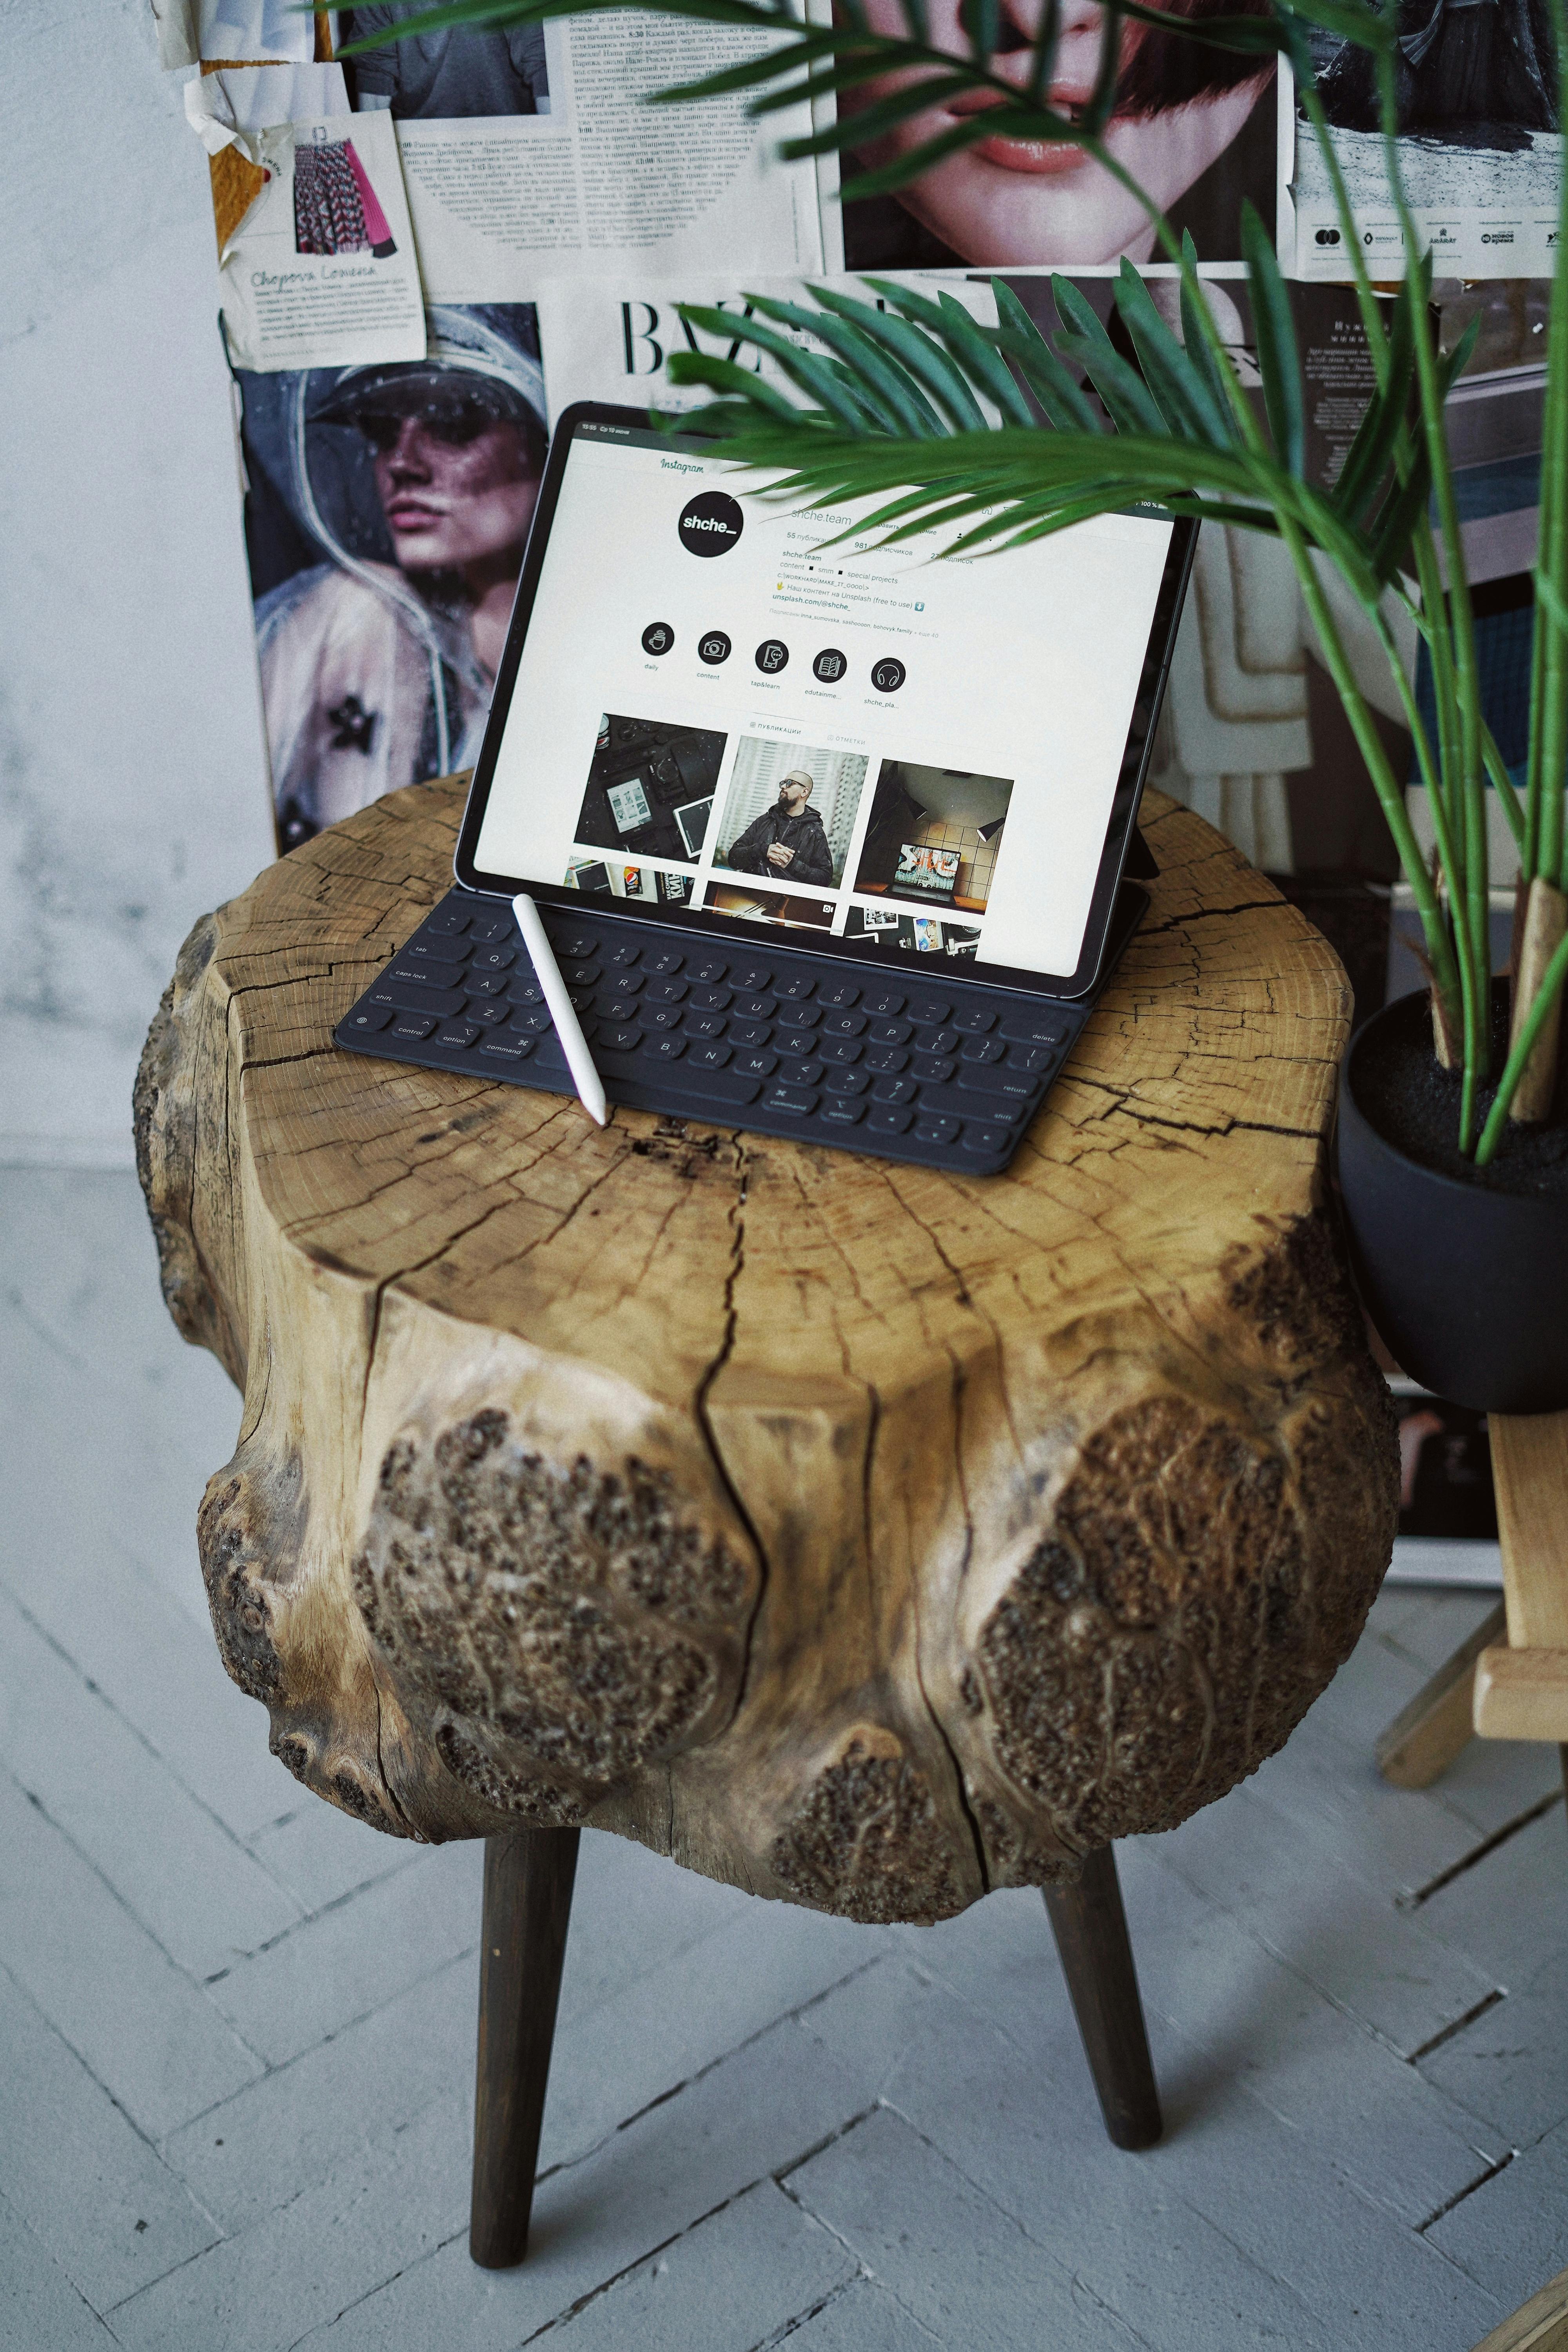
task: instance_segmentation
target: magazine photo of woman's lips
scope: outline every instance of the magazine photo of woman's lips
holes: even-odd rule
[[[1069,141],[1030,140],[995,134],[979,139],[968,152],[1006,170],[1039,175],[1056,175],[1081,171],[1091,161],[1082,147]],[[962,121],[1006,103],[994,92],[973,91],[955,97],[942,110],[954,121]],[[1048,101],[1053,110],[1070,121],[1089,102],[1090,85],[1067,87],[1057,81],[1050,89]],[[1015,83],[1021,92],[1027,85],[1032,63],[1028,51],[994,58],[990,68],[996,77]]]
[[[437,527],[445,518],[446,509],[413,496],[395,496],[385,508],[387,520],[394,532],[416,532]]]
[[[1008,104],[999,82],[1025,96],[1031,79],[1044,0],[1001,0],[997,42],[987,65],[988,86],[934,97],[931,106],[868,137],[853,160],[872,170],[909,161],[927,143],[969,128],[973,142],[949,152],[898,190],[896,201],[962,262],[984,267],[1083,267],[1152,257],[1156,238],[1149,205],[1167,212],[1237,138],[1272,75],[1267,64],[1251,79],[1166,105],[1143,100],[1113,110],[1098,141],[1106,163],[1074,140],[1021,137],[987,128],[984,113]],[[1048,104],[1068,125],[1080,121],[1100,78],[1107,24],[1099,0],[1060,0]],[[894,69],[841,93],[841,108],[850,115],[929,80],[940,86],[941,68],[934,64]],[[931,48],[966,61],[973,53],[958,0],[928,0]],[[907,38],[902,0],[861,0],[872,32]],[[1119,68],[1125,77],[1137,61],[1145,28],[1122,25]],[[1171,0],[1177,14],[1190,13],[1199,0]],[[853,251],[854,212],[847,220]]]

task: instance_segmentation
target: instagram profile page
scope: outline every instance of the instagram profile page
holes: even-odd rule
[[[654,433],[584,425],[572,440],[475,854],[480,870],[655,908],[681,907],[878,948],[1060,974],[1077,967],[1169,547],[1167,520],[1116,514],[1000,554],[949,557],[940,530],[888,547],[869,518],[879,501],[807,510],[724,458]]]

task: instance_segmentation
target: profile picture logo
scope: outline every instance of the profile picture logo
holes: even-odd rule
[[[743,528],[743,517],[738,502],[730,496],[717,491],[700,494],[687,504],[679,516],[679,533],[681,543],[693,555],[710,559],[726,553],[739,542]]]

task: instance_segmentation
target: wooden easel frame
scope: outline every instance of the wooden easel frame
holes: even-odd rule
[[[1472,1737],[1556,1742],[1563,1751],[1564,1778],[1568,1785],[1568,1412],[1530,1416],[1489,1416],[1489,1426],[1504,1579],[1505,1601],[1446,1664],[1383,1735],[1375,1749],[1378,1769],[1394,1785],[1415,1789],[1432,1785]]]

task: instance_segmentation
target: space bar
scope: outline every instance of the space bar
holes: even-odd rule
[[[645,1092],[685,1097],[695,1101],[742,1106],[753,1102],[762,1090],[760,1081],[721,1070],[688,1067],[679,1061],[665,1062],[599,1050],[593,1057],[604,1079],[623,1083]]]

